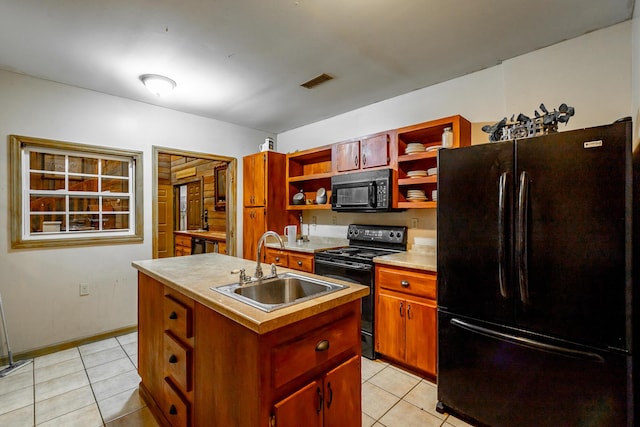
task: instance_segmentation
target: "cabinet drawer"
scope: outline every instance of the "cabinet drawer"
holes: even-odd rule
[[[177,339],[172,336],[170,332],[165,332],[164,337],[164,352],[163,350],[165,376],[170,377],[183,391],[187,392],[191,390],[192,384],[192,352],[191,348],[183,344]]]
[[[172,332],[176,336],[185,340],[192,337],[193,333],[192,323],[192,312],[191,308],[185,305],[171,296],[165,294],[163,311],[164,325],[164,329]]]
[[[278,266],[285,267],[289,267],[289,254],[285,251],[267,248],[265,252],[265,263],[270,264],[274,263]]]
[[[294,340],[273,348],[271,354],[273,372],[272,383],[276,388],[294,379],[324,362],[346,351],[350,348],[360,346],[360,334],[351,331],[358,331],[358,319],[354,316],[350,316],[298,337]]]
[[[314,267],[314,255],[306,255],[294,253],[289,253],[289,268],[295,269],[311,273],[313,273]]]
[[[427,273],[414,270],[395,269],[384,267],[376,267],[376,283],[379,287],[407,293],[432,299],[436,299],[436,275],[433,273]]]
[[[164,387],[164,402],[163,413],[167,420],[170,422],[172,427],[187,427],[189,424],[189,414],[190,406],[188,401],[181,395],[179,391],[174,388],[168,378],[165,378]]]

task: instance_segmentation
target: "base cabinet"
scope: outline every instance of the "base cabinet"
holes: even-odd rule
[[[424,372],[433,377],[436,377],[437,330],[436,278],[435,273],[427,273],[417,270],[376,266],[376,282],[379,286],[376,290],[376,352],[418,371]]]
[[[300,427],[301,420],[305,420],[305,425],[309,426],[328,427],[357,426],[360,421],[360,416],[355,416],[361,405],[353,398],[357,398],[352,391],[353,385],[360,381],[361,361],[360,356],[355,356],[321,377],[303,387],[274,405],[271,425],[279,427]]]
[[[180,256],[191,255],[191,249],[192,241],[190,236],[176,235],[175,238],[175,256]]]
[[[269,265],[273,263],[280,267],[285,267],[310,273],[314,273],[314,255],[310,254],[305,254],[300,252],[283,250],[271,248],[266,248],[264,258],[262,262]]]
[[[361,388],[360,301],[356,300],[266,333],[260,334],[177,292],[143,273],[139,273],[139,373],[142,379],[140,391],[158,422],[164,426],[292,426],[313,423],[311,416],[323,426],[359,427],[361,423]]]

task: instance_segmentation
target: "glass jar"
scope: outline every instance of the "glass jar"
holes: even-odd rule
[[[445,127],[442,136],[442,146],[445,148],[452,148],[453,146],[453,134],[451,128],[452,127]]]

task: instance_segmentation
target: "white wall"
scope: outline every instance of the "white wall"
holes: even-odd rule
[[[505,116],[521,113],[532,115],[542,101],[551,110],[563,102],[575,107],[576,113],[565,130],[606,124],[631,113],[631,40],[632,20],[623,23],[508,60],[497,66],[374,104],[331,118],[279,134],[277,139],[279,151],[285,152],[338,142],[347,139],[414,124],[456,114],[460,114],[472,122],[497,122]]]
[[[631,72],[632,50],[631,35],[633,26],[635,38],[634,48],[636,65],[640,56],[639,24],[634,25],[629,21],[514,58],[494,67],[358,109],[335,117],[279,134],[277,139],[279,151],[286,152],[318,146],[458,114],[463,116],[473,123],[494,122],[520,112],[532,116],[542,102],[550,111],[564,102],[577,110],[566,127],[561,124],[560,131],[610,123],[622,117],[632,115],[631,93],[632,81]],[[411,217],[419,220],[418,229],[409,229],[409,244],[416,235],[435,235],[435,210],[411,209],[403,213],[360,215],[305,210],[304,221],[310,223],[314,215],[319,225],[308,230],[312,236],[319,230],[326,234],[337,223],[335,234],[339,234],[349,222],[379,223],[411,226]],[[637,70],[634,74],[635,106],[633,111],[637,111],[640,74]]]
[[[142,103],[7,72],[0,71],[0,134],[5,141],[0,152],[0,168],[6,175],[0,182],[0,228],[5,230],[4,238],[0,240],[0,291],[5,308],[13,353],[19,353],[83,338],[137,324],[137,271],[131,267],[131,261],[152,258],[152,146],[159,146],[239,158],[256,151],[256,147],[270,134]],[[56,249],[10,250],[8,210],[8,160],[7,137],[9,133],[103,146],[132,149],[144,152],[144,243],[136,244]],[[79,282],[90,284],[90,296],[79,297]],[[242,229],[240,216],[237,226],[237,246],[241,250]],[[5,355],[4,339],[0,338],[0,355]],[[238,161],[238,175],[242,177],[242,162]],[[238,187],[238,200],[242,200],[242,190]]]

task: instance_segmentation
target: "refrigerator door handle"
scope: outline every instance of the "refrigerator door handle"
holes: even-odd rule
[[[500,176],[499,180],[498,199],[498,242],[499,282],[500,295],[504,298],[508,298],[506,282],[506,237],[505,233],[507,224],[506,212],[507,194],[507,183],[508,173],[504,172]]]
[[[527,254],[528,240],[527,242],[528,220],[527,216],[528,208],[529,178],[526,171],[522,171],[520,175],[520,181],[518,203],[518,222],[516,234],[518,275],[519,289],[521,302],[526,305],[529,303],[528,284],[528,273]]]
[[[472,332],[513,344],[527,347],[536,350],[557,354],[566,357],[576,358],[598,363],[605,363],[604,357],[594,353],[571,349],[541,342],[527,338],[504,333],[466,322],[456,318],[454,318],[449,321],[452,325],[466,330]]]

